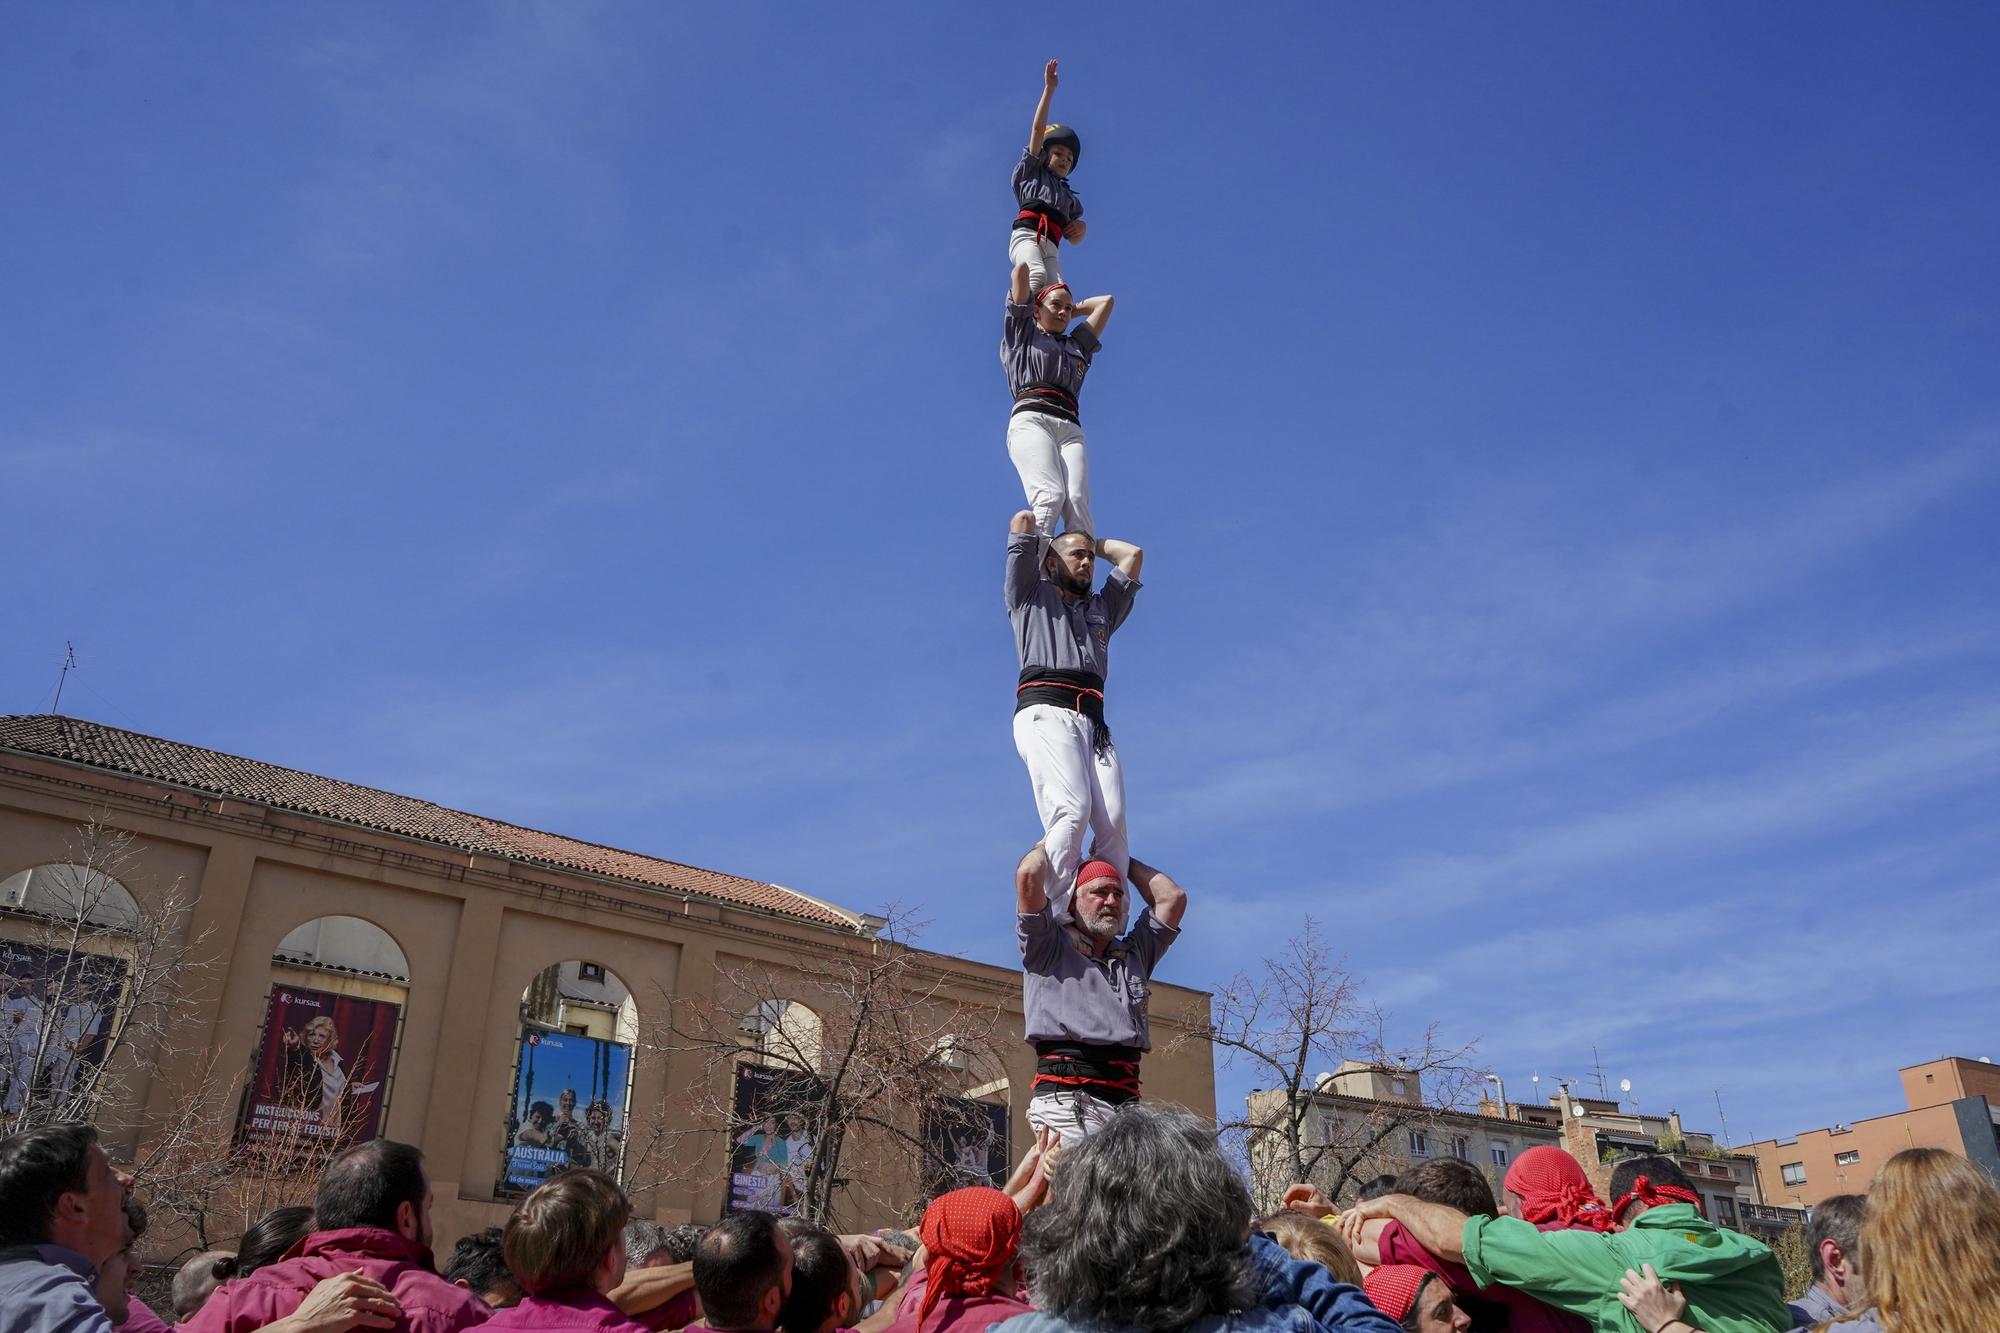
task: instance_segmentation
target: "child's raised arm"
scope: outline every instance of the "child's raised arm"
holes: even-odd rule
[[[1045,67],[1044,88],[1037,105],[1027,149],[1037,154],[1041,153],[1053,93],[1058,83],[1058,62],[1050,59]]]
[[[1015,266],[1012,277],[1010,296],[1014,305],[1026,305],[1030,303],[1031,295],[1031,281],[1029,265],[1024,261]]]
[[[1074,304],[1075,311],[1085,317],[1085,323],[1101,338],[1115,302],[1113,296],[1107,294],[1087,298]]]

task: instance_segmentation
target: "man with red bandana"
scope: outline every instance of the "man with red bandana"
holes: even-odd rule
[[[1030,1311],[1017,1255],[1023,1217],[1021,1207],[1008,1193],[986,1186],[974,1186],[941,1194],[927,1208],[920,1226],[921,1247],[910,1283],[901,1294],[896,1318],[883,1333],[983,1333],[989,1326]]]
[[[1707,1333],[1780,1333],[1792,1324],[1779,1265],[1766,1245],[1736,1231],[1716,1227],[1700,1214],[1698,1194],[1673,1158],[1644,1155],[1619,1162],[1611,1176],[1611,1230],[1539,1229],[1535,1223],[1513,1217],[1468,1217],[1451,1208],[1398,1194],[1358,1203],[1340,1217],[1343,1230],[1359,1231],[1369,1219],[1387,1217],[1400,1222],[1426,1251],[1440,1259],[1462,1263],[1479,1285],[1503,1284],[1584,1319],[1595,1329],[1640,1331],[1640,1325],[1619,1298],[1625,1273],[1651,1266],[1662,1282],[1676,1284],[1687,1300],[1686,1323]]]
[[[1131,883],[1148,908],[1126,932],[1126,877],[1107,861],[1091,860],[1079,869],[1068,922],[1058,921],[1046,890],[1051,865],[1044,845],[1036,844],[1017,866],[1017,932],[1023,963],[1026,1037],[1036,1048],[1037,1069],[1026,1117],[1035,1131],[1052,1130],[1065,1146],[1080,1140],[1140,1093],[1139,1063],[1150,1042],[1148,1015],[1151,970],[1178,936],[1187,896],[1167,875],[1132,858],[1127,869]]]

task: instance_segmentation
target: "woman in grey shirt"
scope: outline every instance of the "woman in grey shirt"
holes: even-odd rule
[[[1015,265],[1000,353],[1014,403],[1007,433],[1008,452],[1019,475],[1040,537],[1054,537],[1059,517],[1070,531],[1093,532],[1084,437],[1077,398],[1115,301],[1107,294],[1073,302],[1067,285],[1054,283],[1031,295],[1029,268],[1025,262]]]

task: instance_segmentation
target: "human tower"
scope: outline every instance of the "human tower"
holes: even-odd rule
[[[1079,395],[1113,308],[1109,294],[1075,300],[1062,274],[1061,246],[1084,240],[1083,206],[1069,180],[1082,151],[1076,130],[1047,119],[1058,82],[1058,62],[1049,61],[1026,148],[1012,178],[1018,211],[1009,234],[1010,283],[1000,353],[1013,401],[1006,442],[1028,504],[1009,524],[1004,595],[1020,661],[1012,734],[1028,773],[1044,835],[1017,871],[1018,933],[1023,957],[1025,1031],[1038,1056],[1028,1123],[1067,1142],[1083,1136],[1140,1091],[1139,1062],[1148,1046],[1147,1001],[1150,969],[1176,936],[1186,896],[1165,876],[1129,856],[1122,770],[1104,713],[1109,640],[1133,609],[1144,552],[1134,544],[1095,535]],[[1124,931],[1127,881],[1149,905],[1136,925]],[[1099,558],[1112,567],[1101,589],[1093,587]],[[1085,832],[1095,840],[1086,861]]]

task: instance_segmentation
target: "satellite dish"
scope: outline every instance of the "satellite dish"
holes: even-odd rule
[[[1571,1113],[1573,1117],[1578,1118],[1582,1117],[1585,1113],[1585,1109],[1580,1105],[1573,1104],[1571,1107]]]
[[[1632,1086],[1630,1078],[1620,1079],[1619,1087],[1622,1093],[1630,1093]]]
[[[1539,1073],[1531,1074],[1531,1082],[1538,1085],[1540,1081]]]

